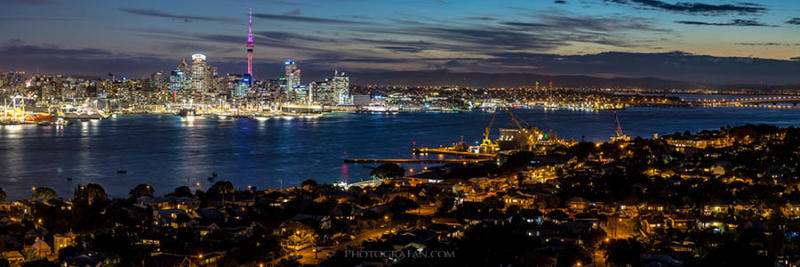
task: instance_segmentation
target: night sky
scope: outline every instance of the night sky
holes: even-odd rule
[[[746,82],[800,83],[800,3],[796,0],[779,0],[751,2],[708,0],[701,1],[639,0],[536,0],[516,1],[429,0],[425,1],[364,0],[312,1],[275,0],[250,1],[234,0],[151,1],[93,0],[0,0],[0,71],[21,70],[29,72],[74,74],[102,76],[109,72],[137,76],[173,69],[178,62],[194,53],[206,54],[210,64],[219,66],[220,72],[242,72],[246,71],[247,9],[254,8],[255,76],[276,76],[282,59],[291,58],[307,71],[331,71],[335,68],[352,72],[410,70],[447,70],[457,72],[519,72],[549,74],[586,74],[603,77],[653,77],[725,83]]]

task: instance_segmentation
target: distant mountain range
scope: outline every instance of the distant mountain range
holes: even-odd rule
[[[632,88],[689,90],[694,89],[717,89],[721,90],[732,89],[800,89],[800,85],[777,85],[771,86],[756,84],[733,84],[727,85],[677,81],[650,77],[640,78],[604,78],[581,75],[543,75],[527,73],[490,73],[435,71],[393,71],[389,72],[364,72],[351,76],[351,83],[358,85],[388,85],[411,86],[454,86],[477,87],[533,87],[538,80],[540,87],[547,86],[552,81],[554,87],[589,88]]]

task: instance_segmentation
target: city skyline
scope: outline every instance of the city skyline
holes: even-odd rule
[[[273,76],[280,71],[280,63],[288,57],[302,63],[306,71],[328,71],[336,68],[359,72],[411,70],[445,70],[458,72],[531,73],[558,75],[589,75],[603,77],[656,77],[669,79],[724,83],[794,83],[800,82],[794,75],[800,67],[796,50],[800,45],[800,22],[790,1],[773,1],[761,4],[723,1],[676,2],[672,1],[554,1],[494,3],[440,1],[410,3],[346,1],[331,3],[324,1],[236,1],[211,9],[211,2],[178,2],[154,5],[150,3],[82,3],[51,0],[5,1],[8,8],[0,17],[8,26],[0,31],[6,38],[0,48],[4,61],[0,67],[3,71],[22,70],[34,73],[101,75],[109,72],[143,76],[156,71],[170,69],[193,53],[203,53],[224,73],[246,73],[247,11],[253,7],[254,41],[259,47],[254,53],[254,76]],[[694,66],[706,72],[699,76],[686,66]]]

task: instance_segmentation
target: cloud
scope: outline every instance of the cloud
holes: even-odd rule
[[[393,39],[424,39],[426,43],[419,43],[404,41],[377,41],[373,38],[369,41],[361,40],[370,43],[380,42],[379,49],[407,52],[419,52],[425,50],[437,50],[461,53],[474,53],[478,55],[505,50],[531,50],[546,51],[569,45],[574,42],[589,43],[619,47],[644,47],[649,45],[647,40],[639,40],[627,36],[629,32],[642,31],[664,33],[669,33],[670,30],[656,28],[653,21],[648,19],[624,16],[606,17],[582,17],[571,14],[538,15],[536,21],[503,21],[486,25],[449,26],[419,22],[410,27],[390,28],[375,27],[355,29],[361,33],[393,36]]]
[[[145,9],[123,8],[118,9],[122,11],[131,14],[142,16],[154,17],[174,19],[181,20],[185,22],[199,21],[216,22],[221,22],[226,23],[235,22],[238,20],[227,18],[214,17],[204,16],[198,16],[182,15],[172,14],[165,12],[153,9]]]
[[[384,49],[392,51],[401,52],[407,52],[414,53],[419,52],[423,50],[423,48],[417,47],[394,46],[393,46],[382,46],[376,48]]]
[[[50,17],[45,17],[25,16],[3,16],[5,17],[0,17],[0,21],[28,21],[32,22],[49,21],[60,21],[69,20],[72,18]]]
[[[739,42],[741,43],[736,43],[736,45],[745,46],[800,46],[800,43],[793,43],[795,44],[790,43],[770,42],[761,42],[757,43],[751,42]]]
[[[0,1],[1,2],[5,2],[23,4],[46,4],[52,2],[48,0],[2,0],[4,1]]]
[[[21,40],[17,39],[15,40],[10,40],[7,46],[0,48],[0,55],[9,56],[17,55],[36,56],[72,57],[103,57],[113,55],[111,52],[100,49],[89,48],[73,49],[63,48],[52,45],[43,46],[33,45],[22,45]]]
[[[283,14],[281,15],[288,16],[296,16],[301,14],[301,13],[300,9],[295,9],[291,11]]]
[[[672,4],[657,0],[604,0],[608,2],[620,4],[633,5],[639,7],[665,11],[698,15],[713,15],[736,14],[753,14],[765,12],[767,9],[758,4],[752,3],[724,4],[717,5],[694,2],[679,2]]]
[[[542,53],[504,52],[494,53],[492,58],[487,60],[495,65],[507,68],[533,66],[538,66],[537,73],[548,74],[582,74],[593,75],[601,73],[614,73],[618,76],[637,77],[655,77],[685,81],[707,82],[723,84],[757,82],[762,80],[774,83],[795,83],[800,81],[794,73],[800,73],[800,62],[783,60],[742,57],[717,57],[676,51],[663,53],[643,53],[609,52],[595,54],[575,55],[562,55]]]
[[[743,26],[747,27],[756,26],[760,27],[769,26],[773,25],[764,24],[755,20],[735,19],[729,22],[714,23],[710,22],[694,21],[674,21],[677,23],[689,25],[710,26]]]
[[[468,20],[479,21],[491,21],[495,20],[495,18],[483,16],[479,16],[481,17],[469,17],[465,18]]]
[[[796,18],[798,17],[794,18],[793,18],[785,22],[785,23],[795,25],[800,25],[800,18]]]
[[[368,24],[370,23],[360,21],[350,20],[337,19],[333,19],[318,17],[309,17],[293,15],[277,14],[271,14],[257,13],[252,16],[263,19],[285,21],[307,23],[322,23],[345,24]]]

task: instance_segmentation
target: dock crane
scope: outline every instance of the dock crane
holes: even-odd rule
[[[497,144],[492,141],[489,137],[491,129],[492,126],[496,116],[495,112],[492,116],[488,125],[485,129],[484,135],[484,139],[480,145],[479,148],[480,152],[484,153],[488,152],[490,153],[494,152],[498,150],[498,148]]]
[[[528,128],[524,127],[519,123],[519,118],[518,120],[511,110],[507,105],[505,109],[511,118],[511,120],[515,125],[520,132],[521,135],[525,138],[528,148],[528,150],[532,150],[533,146],[541,136],[535,132],[531,132]]]

